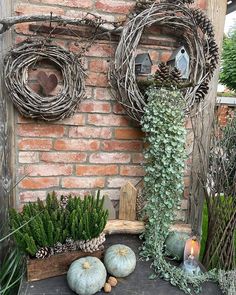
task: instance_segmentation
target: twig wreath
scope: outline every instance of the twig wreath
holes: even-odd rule
[[[70,116],[76,111],[78,104],[84,96],[85,89],[84,82],[84,72],[79,57],[68,51],[58,46],[42,41],[32,41],[24,42],[19,44],[9,52],[5,58],[5,69],[4,67],[5,84],[9,92],[9,95],[16,107],[23,116],[32,118],[36,118],[48,121],[60,120]],[[28,84],[28,72],[30,67],[43,60],[46,60],[52,62],[60,69],[63,79],[63,84],[59,93],[54,96],[42,96],[33,91]]]
[[[195,101],[203,99],[208,89],[208,84],[213,75],[218,62],[218,47],[215,41],[213,27],[210,21],[204,13],[198,9],[190,8],[187,2],[191,3],[193,1],[187,1],[182,0],[175,2],[167,1],[150,5],[153,1],[137,3],[138,9],[142,11],[128,22],[124,28],[115,55],[115,61],[110,73],[110,82],[112,86],[116,91],[115,95],[130,117],[139,122],[143,115],[146,104],[146,99],[143,95],[138,86],[135,73],[135,63],[136,51],[143,33],[144,29],[152,25],[168,28],[173,32],[173,36],[179,36],[189,52],[191,64],[190,65],[190,73],[189,80],[192,86],[184,90],[184,98],[186,102],[185,109],[187,112],[194,105]]]

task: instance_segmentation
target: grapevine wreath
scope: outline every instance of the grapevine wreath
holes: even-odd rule
[[[137,3],[137,12],[134,16],[124,27],[115,55],[115,61],[110,73],[110,81],[112,86],[116,91],[115,95],[130,117],[139,122],[144,112],[144,108],[146,105],[146,100],[138,85],[135,73],[135,59],[137,52],[137,48],[139,44],[145,28],[154,25],[160,27],[168,28],[175,37],[179,38],[188,51],[190,56],[190,65],[189,86],[183,90],[186,103],[185,110],[188,111],[195,103],[203,100],[209,89],[208,85],[213,75],[219,59],[218,47],[215,40],[213,26],[208,18],[202,10],[190,7],[192,0],[183,0],[175,1],[167,0],[159,3],[155,3],[151,0],[146,1],[140,0]]]
[[[84,92],[85,88],[84,83],[84,72],[79,57],[68,51],[60,47],[44,41],[32,40],[27,42],[25,41],[19,44],[8,53],[5,59],[5,69],[4,67],[5,83],[10,96],[14,104],[21,114],[26,117],[42,119],[42,120],[49,121],[60,120],[70,116],[76,111],[78,104],[84,96]],[[59,69],[62,75],[63,84],[58,94],[42,96],[32,90],[29,85],[28,80],[28,73],[30,68],[42,60],[46,60],[56,65]]]

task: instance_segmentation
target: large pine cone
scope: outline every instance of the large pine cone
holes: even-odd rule
[[[99,250],[103,248],[103,245],[102,245],[105,241],[105,235],[106,234],[102,233],[96,238],[94,238],[90,240],[82,241],[77,241],[77,248],[81,249],[83,252],[87,252],[92,253]]]
[[[48,257],[52,255],[52,251],[51,251],[50,247],[44,247],[40,248],[37,252],[36,255],[35,255],[37,259],[43,259]]]
[[[207,81],[206,81],[202,83],[198,89],[195,95],[196,102],[197,100],[198,102],[204,100],[204,99],[207,94],[209,90],[209,86]]]
[[[211,22],[205,13],[200,9],[191,9],[191,11],[196,23],[202,30],[202,31],[210,37],[213,37],[214,39],[214,28]]]

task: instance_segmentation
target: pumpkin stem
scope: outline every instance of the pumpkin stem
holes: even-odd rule
[[[90,269],[90,266],[91,268],[89,261],[88,263],[87,261],[83,263],[83,269]]]
[[[118,254],[121,256],[126,256],[128,253],[127,249],[123,248],[118,250]]]

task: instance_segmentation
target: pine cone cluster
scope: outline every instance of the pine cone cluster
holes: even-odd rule
[[[76,244],[74,240],[70,237],[68,238],[66,238],[66,242],[65,247],[66,245],[66,250],[70,252],[71,251],[75,251],[76,249]]]
[[[211,65],[211,70],[214,71],[214,70],[217,66],[219,61],[219,51],[218,46],[214,38],[211,38],[208,43],[209,43],[209,57]]]
[[[205,13],[200,9],[191,9],[191,11],[196,23],[201,29],[202,31],[210,37],[213,37],[214,39],[214,28],[211,22]]]
[[[51,248],[49,247],[44,247],[40,248],[37,252],[36,255],[35,255],[37,259],[43,259],[48,257],[54,254],[53,253],[53,252]]]
[[[102,244],[104,243],[106,239],[105,238],[105,234],[103,233],[102,232],[99,236],[99,237],[91,239],[91,240],[82,241],[78,241],[77,244],[77,248],[81,249],[83,252],[87,252],[91,253],[100,250],[103,246]]]
[[[62,253],[67,251],[66,245],[61,243],[62,242],[58,242],[53,246],[53,250],[55,254],[57,254]]]
[[[177,88],[181,86],[182,78],[181,72],[176,68],[173,68],[173,69],[165,63],[161,63],[159,64],[159,68],[156,72],[154,78],[155,83],[157,86],[172,87],[177,87]]]
[[[68,201],[69,197],[68,199],[68,196],[66,196],[62,195],[60,201],[60,205],[64,210],[66,208]]]
[[[204,99],[207,94],[209,90],[208,81],[204,81],[199,87],[195,95],[196,102],[197,100],[198,102],[204,100]]]

